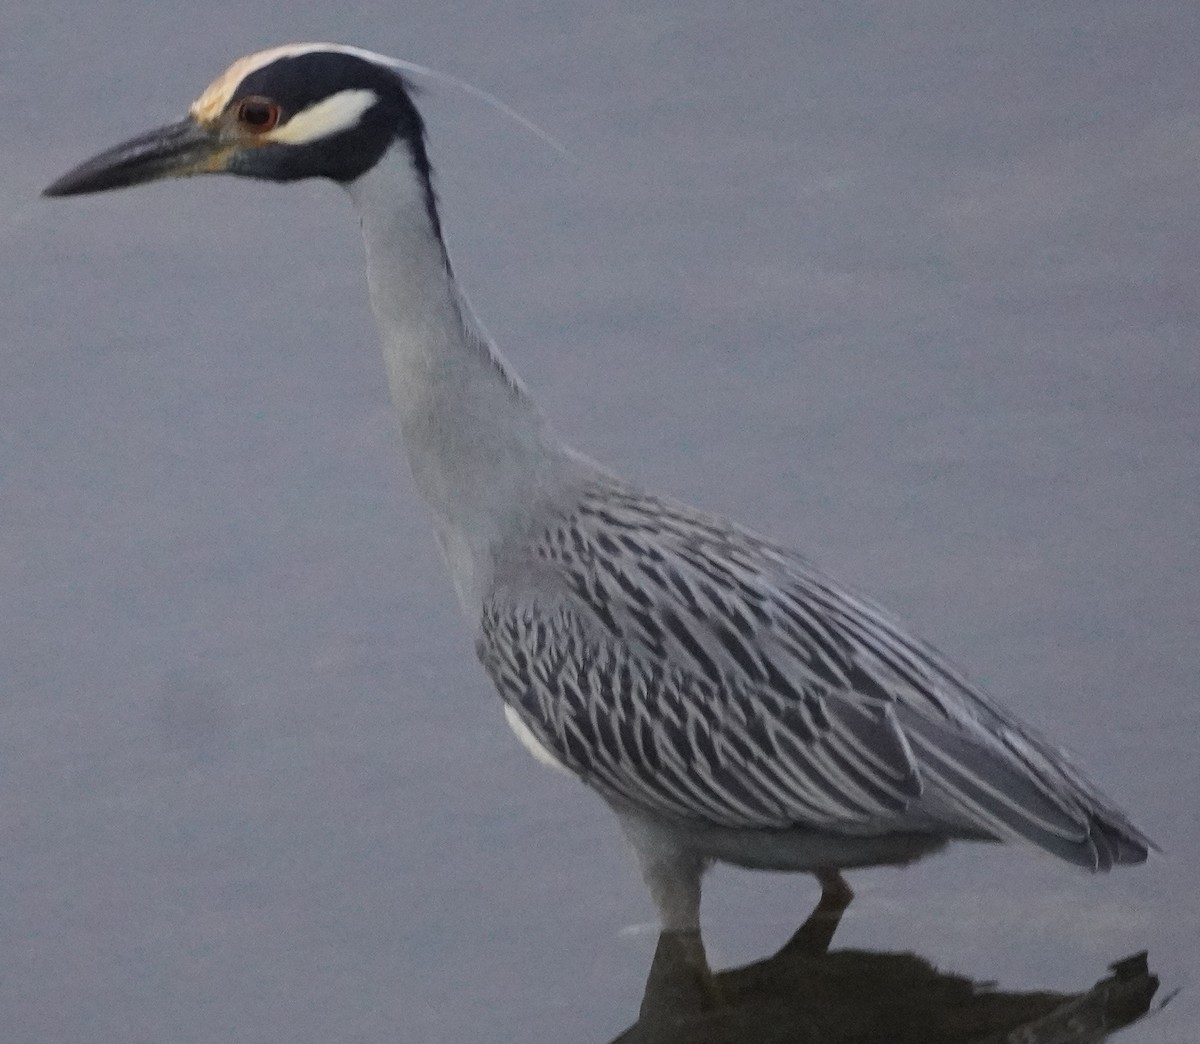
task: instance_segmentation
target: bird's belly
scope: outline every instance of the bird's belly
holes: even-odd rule
[[[943,848],[949,840],[947,836],[928,833],[893,833],[874,836],[837,835],[800,829],[785,831],[759,831],[723,830],[709,829],[701,840],[709,858],[753,869],[803,871],[825,868],[848,868],[881,865],[906,865]]]
[[[691,852],[705,860],[723,862],[752,869],[784,871],[809,871],[825,868],[848,868],[881,865],[906,865],[943,848],[952,837],[951,833],[919,830],[885,830],[873,834],[835,833],[798,827],[773,830],[724,827],[712,824],[679,822],[647,817],[640,813],[616,807],[626,834],[637,848],[651,850],[664,843]]]

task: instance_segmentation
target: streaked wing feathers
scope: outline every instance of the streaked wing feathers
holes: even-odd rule
[[[657,813],[734,827],[780,828],[796,825],[851,832],[885,831],[895,823],[975,836],[1027,839],[1073,862],[1100,868],[1145,857],[1148,841],[1056,750],[969,684],[933,649],[909,637],[885,612],[837,587],[800,557],[723,521],[613,482],[594,484],[540,536],[535,557],[556,582],[530,595],[501,592],[485,606],[478,652],[506,702],[555,757],[607,796]]]
[[[625,648],[609,638],[591,636],[579,616],[562,609],[551,615],[488,608],[478,651],[503,696],[539,740],[569,768],[611,798],[663,814],[735,827],[783,828],[800,823],[830,828],[874,821],[903,809],[921,789],[911,752],[890,706],[863,704],[813,691],[787,700],[735,676],[715,680],[642,657],[627,657]]]

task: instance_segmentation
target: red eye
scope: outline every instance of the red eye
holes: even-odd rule
[[[236,115],[238,122],[253,133],[264,133],[274,128],[279,123],[280,113],[278,105],[264,98],[253,97],[242,100],[238,105]]]

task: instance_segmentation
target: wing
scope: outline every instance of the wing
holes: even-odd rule
[[[586,488],[575,507],[554,520],[536,543],[537,562],[559,581],[528,598],[499,590],[484,609],[478,652],[506,702],[553,756],[611,799],[664,815],[733,827],[779,829],[796,826],[856,833],[923,829],[1032,842],[1070,861],[1095,868],[1144,859],[1148,842],[1053,748],[974,688],[931,648],[911,638],[885,612],[834,585],[801,558],[730,524],[613,482]]]
[[[593,636],[581,617],[565,609],[546,614],[534,609],[500,611],[494,606],[485,613],[480,655],[507,702],[555,758],[611,798],[663,814],[734,827],[784,828],[800,822],[827,828],[868,823],[903,809],[921,791],[916,767],[891,707],[850,700],[829,701],[816,691],[793,689],[786,695],[736,677],[712,678],[653,658],[632,656],[629,645]]]

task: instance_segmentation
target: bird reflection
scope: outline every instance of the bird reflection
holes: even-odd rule
[[[829,945],[852,894],[837,875],[827,876],[817,908],[778,953],[768,959],[713,975],[709,972],[698,932],[665,932],[660,935],[637,1023],[612,1044],[1085,1044],[1100,1041],[1146,1014],[1159,982],[1149,971],[1145,952],[1113,963],[1110,973],[1085,992],[1070,994],[1049,992],[1005,993],[964,977],[938,971],[930,961],[911,953],[881,953],[858,950],[829,951]]]

